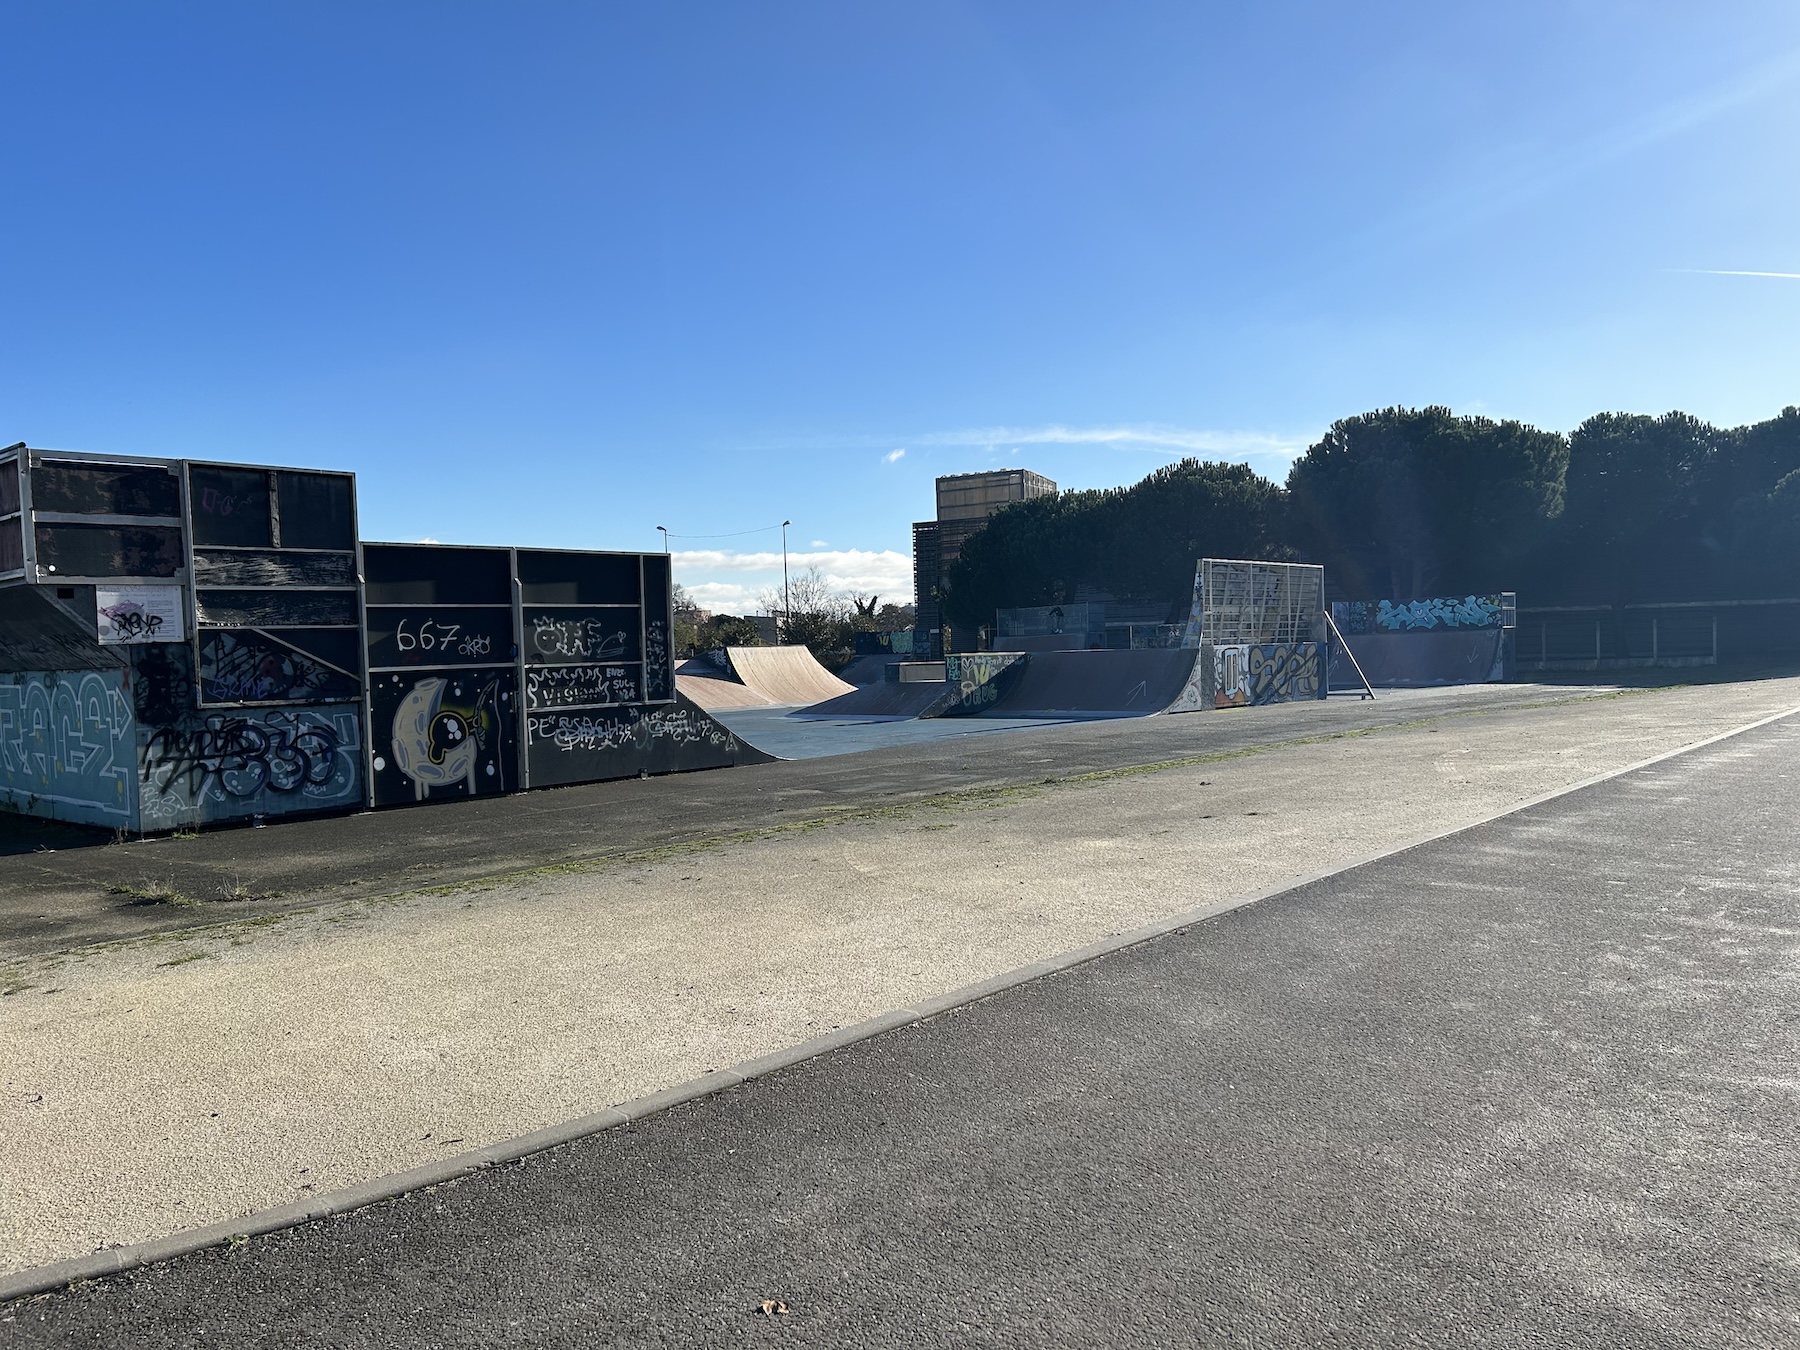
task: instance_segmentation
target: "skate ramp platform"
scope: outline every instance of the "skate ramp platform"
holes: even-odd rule
[[[800,710],[792,715],[798,717],[841,718],[919,718],[945,697],[947,686],[945,681],[923,682],[885,681],[853,689],[849,692]]]
[[[907,658],[886,653],[875,655],[864,655],[853,658],[837,675],[842,680],[859,688],[879,684],[888,679],[888,667]]]
[[[1011,719],[1037,717],[1061,719],[1142,716],[1161,713],[1179,701],[1194,671],[1199,651],[1191,648],[1033,652],[995,702],[977,716]]]
[[[827,671],[805,646],[778,646],[774,647],[732,647],[725,649],[730,672],[738,682],[777,705],[796,706],[812,705],[850,693],[856,687]]]
[[[1409,688],[1504,681],[1507,677],[1505,630],[1496,627],[1347,635],[1343,639],[1372,687]],[[1331,689],[1361,688],[1357,675],[1341,649],[1333,645],[1328,681]]]
[[[703,709],[710,711],[726,708],[774,706],[773,701],[740,683],[723,677],[716,672],[694,673],[679,669],[675,678],[678,692]]]

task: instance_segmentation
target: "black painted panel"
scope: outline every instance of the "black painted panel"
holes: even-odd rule
[[[173,527],[126,526],[38,523],[35,528],[38,565],[61,576],[118,577],[172,577],[179,573],[184,560],[180,530]]]
[[[519,786],[516,675],[512,670],[471,669],[424,674],[394,673],[376,675],[371,684],[373,775],[376,805],[388,805],[513,791]]]
[[[91,625],[85,627],[42,593],[48,588],[14,585],[0,587],[0,670],[69,671],[116,669],[124,666],[129,647],[99,645]]]
[[[352,592],[265,591],[236,591],[202,590],[198,592],[198,622],[208,625],[267,627],[280,626],[356,625],[356,595]]]
[[[221,549],[204,550],[196,549],[194,555],[194,573],[197,585],[214,587],[285,586],[304,588],[356,584],[354,553],[321,554]]]
[[[360,635],[357,630],[340,627],[310,629],[302,628],[288,628],[278,631],[278,640],[341,670],[360,674],[363,668]]]
[[[146,643],[130,646],[130,683],[134,709],[139,720],[150,726],[173,724],[195,711],[195,676],[192,650],[186,643]]]
[[[524,604],[639,604],[640,598],[639,556],[635,554],[571,553],[520,549],[517,559]]]
[[[365,595],[368,604],[442,605],[512,604],[511,556],[507,550],[454,548],[425,545],[364,544]]]
[[[366,612],[368,631],[368,657],[369,667],[451,665],[474,665],[513,662],[517,657],[512,610],[441,606],[420,606],[404,608],[369,607]]]
[[[645,671],[645,697],[653,701],[670,699],[674,694],[672,649],[671,574],[667,556],[644,555]]]
[[[281,547],[302,549],[353,549],[355,545],[354,504],[354,479],[344,474],[281,471],[276,474]]]
[[[636,663],[526,666],[526,707],[533,711],[599,705],[643,702],[641,667]]]
[[[272,541],[267,471],[189,466],[189,504],[194,545],[269,546]]]
[[[355,697],[361,693],[360,680],[317,659],[298,646],[264,634],[244,630],[212,629],[199,634],[199,685],[201,701],[209,705],[276,702],[306,703],[326,699]]]
[[[5,463],[0,463],[0,515],[12,514],[20,511],[20,486],[18,478],[18,463],[16,459]]]
[[[540,787],[636,776],[728,767],[735,764],[768,763],[772,757],[745,744],[721,724],[683,697],[673,705],[573,713],[528,713],[528,752],[532,785]]]
[[[523,616],[525,660],[527,664],[564,662],[633,661],[640,659],[640,612],[635,608],[587,609],[525,609]]]
[[[22,529],[20,520],[16,518],[8,521],[0,521],[0,572],[16,570],[23,567]]]
[[[180,515],[179,481],[166,469],[157,467],[92,465],[46,460],[31,469],[33,510],[37,512],[176,517]]]

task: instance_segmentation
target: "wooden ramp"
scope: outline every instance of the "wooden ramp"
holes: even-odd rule
[[[732,672],[743,685],[774,704],[794,706],[810,705],[851,692],[856,687],[826,671],[805,646],[777,646],[773,647],[731,647],[726,649]]]

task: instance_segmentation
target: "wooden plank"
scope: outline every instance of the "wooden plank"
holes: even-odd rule
[[[299,588],[350,585],[356,584],[353,553],[306,553],[196,548],[194,552],[195,584],[204,587],[237,587],[290,586]]]
[[[356,595],[352,592],[260,591],[198,590],[197,597],[199,622],[203,625],[257,627],[357,625]]]

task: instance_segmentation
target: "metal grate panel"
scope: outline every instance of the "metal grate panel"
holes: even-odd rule
[[[1323,568],[1318,565],[1222,559],[1199,560],[1186,646],[1285,643],[1315,641],[1323,602]]]

